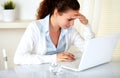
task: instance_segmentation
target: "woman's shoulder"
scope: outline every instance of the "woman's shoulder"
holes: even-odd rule
[[[40,28],[46,25],[48,25],[49,21],[49,15],[45,17],[45,18],[37,20],[32,21],[29,25],[31,26]]]
[[[40,26],[41,22],[42,24],[42,19],[38,20],[35,20],[30,23],[29,22],[29,26],[37,26],[35,25]]]
[[[35,20],[31,22],[30,22],[27,27],[26,30],[26,31],[31,32],[35,32],[33,33],[37,32],[37,33],[41,30],[39,28],[41,27],[40,22],[40,20]],[[39,22],[39,26],[38,24]]]
[[[41,20],[42,22],[42,19],[38,20],[35,20],[29,23],[28,27],[26,28],[33,28],[31,29],[37,28],[41,28],[42,24]]]

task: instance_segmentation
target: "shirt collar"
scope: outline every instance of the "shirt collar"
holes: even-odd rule
[[[43,22],[42,21],[43,26],[42,31],[48,35],[49,33],[49,23],[50,15],[48,15],[42,20]],[[61,36],[64,36],[71,28],[71,27],[67,29],[61,29]]]
[[[62,37],[67,33],[68,29],[61,29],[61,37]]]
[[[50,15],[47,15],[43,20],[43,24],[42,22],[43,26],[42,31],[45,33],[49,32],[49,23]]]

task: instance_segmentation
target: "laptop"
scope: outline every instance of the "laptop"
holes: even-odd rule
[[[114,51],[114,50],[116,47],[118,41],[120,37],[120,33],[116,33],[118,34],[114,34],[98,38],[95,38],[90,40],[86,42],[85,50],[82,55],[81,53],[80,55],[80,52],[78,52],[74,54],[76,58],[76,60],[72,62],[60,62],[58,63],[62,66],[61,67],[72,70],[77,71],[81,71],[91,68],[95,67],[102,64],[107,63],[111,61],[112,55]]]

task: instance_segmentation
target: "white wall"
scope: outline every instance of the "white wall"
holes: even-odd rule
[[[98,36],[102,36],[115,33],[120,33],[120,0],[101,0],[102,4],[101,9],[102,7],[101,11],[101,15],[100,19],[99,28],[97,35]],[[119,42],[116,49],[115,48],[114,56],[120,56],[120,40]]]
[[[9,68],[13,67],[14,66],[13,59],[14,54],[17,47],[20,39],[23,34],[25,29],[21,29],[17,28],[19,29],[10,28],[4,29],[5,28],[0,28],[0,69],[3,69],[4,68],[2,54],[2,49],[5,48],[7,53],[8,59],[8,64]],[[31,20],[35,19],[35,15],[39,4],[41,0],[12,0],[15,2],[16,6],[15,11],[16,9],[16,19],[19,20]],[[0,26],[2,25],[1,23],[4,23],[4,27],[5,26],[5,22],[3,22],[1,21],[2,19],[2,9],[3,9],[1,5],[6,1],[8,0],[0,0],[0,22]],[[21,23],[20,25],[17,21],[18,26],[21,25]],[[14,25],[14,22],[13,23]],[[15,23],[16,25],[16,22]],[[8,26],[8,23],[7,24]]]
[[[4,67],[3,63],[5,62],[3,62],[2,49],[5,48],[6,49],[6,53],[8,57],[8,64],[9,68],[13,67],[14,66],[13,59],[14,54],[19,42],[21,37],[24,32],[25,29],[0,29],[0,69],[3,69]]]
[[[19,19],[26,20],[30,20],[35,19],[36,12],[39,4],[41,1],[42,0],[12,0],[15,2],[16,6],[16,18]],[[0,20],[2,19],[2,7],[0,6]],[[1,5],[2,4],[6,1],[8,0],[0,0],[0,5]]]

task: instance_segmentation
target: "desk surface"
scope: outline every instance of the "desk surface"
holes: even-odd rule
[[[62,69],[62,70],[59,74],[55,75],[52,74],[49,70],[49,65],[47,64],[35,65],[31,65],[17,66],[17,67],[6,70],[0,71],[0,78],[120,78],[120,58],[113,58],[111,62],[106,64],[95,67],[84,71],[78,72],[71,71],[66,69]]]

